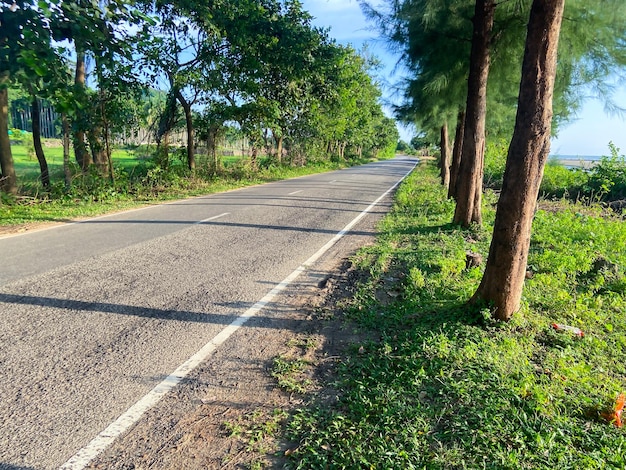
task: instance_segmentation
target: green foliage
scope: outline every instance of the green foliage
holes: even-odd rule
[[[9,137],[12,145],[26,145],[30,141],[32,141],[32,137],[29,132],[14,128],[9,129]]]
[[[540,194],[546,197],[558,198],[567,197],[574,200],[583,195],[583,188],[587,182],[589,177],[588,173],[581,169],[576,168],[570,169],[563,166],[554,158],[550,158],[545,166],[544,173],[540,188]]]
[[[234,420],[224,422],[223,426],[230,436],[238,441],[239,446],[243,449],[238,455],[227,455],[222,462],[222,466],[227,466],[233,458],[240,462],[238,458],[242,452],[250,453],[254,455],[246,468],[250,468],[257,469],[266,468],[268,463],[264,455],[277,451],[277,445],[276,437],[287,416],[285,412],[279,409],[270,410],[258,409],[253,412],[245,414]]]
[[[609,146],[611,155],[602,157],[600,161],[589,170],[578,168],[567,168],[560,164],[557,157],[550,157],[544,169],[544,173],[540,188],[540,195],[549,198],[560,198],[564,197],[574,201],[583,199],[589,201],[602,201],[607,202],[626,199],[626,162],[625,157],[619,155],[619,150],[611,142]],[[508,143],[502,139],[490,139],[487,143],[485,154],[484,179],[487,187],[497,189],[501,187],[505,168]]]
[[[123,0],[105,4],[78,2],[40,2],[32,9],[28,1],[19,0],[17,9],[3,9],[0,15],[11,28],[2,28],[2,42],[7,44],[0,59],[11,73],[6,79],[28,103],[35,95],[46,99],[69,120],[73,133],[84,132],[88,146],[105,178],[106,142],[131,136],[139,129],[153,133],[161,148],[156,163],[162,170],[143,171],[147,187],[182,183],[180,178],[193,178],[176,167],[179,154],[171,158],[164,136],[182,125],[181,105],[186,111],[184,119],[190,129],[197,130],[196,137],[214,148],[228,129],[235,129],[261,155],[262,149],[275,160],[264,160],[263,165],[306,165],[335,157],[336,163],[351,158],[388,158],[398,137],[394,122],[383,115],[380,102],[381,90],[369,74],[373,61],[333,42],[325,30],[312,26],[312,18],[297,0],[253,2],[195,2],[138,6]],[[96,90],[79,82],[71,84],[74,64],[67,63],[70,56],[84,58],[95,66],[91,74]],[[101,200],[105,195],[95,173],[81,180],[81,192],[94,191],[93,199]],[[150,89],[160,76],[168,78],[168,91]],[[220,162],[213,158],[213,177],[221,173]],[[190,169],[195,155],[189,150],[187,157]],[[231,170],[248,174],[249,170],[241,166]],[[80,139],[73,142],[80,148]]]
[[[396,147],[396,151],[405,153],[408,152],[412,150],[409,144],[402,140],[399,140],[397,143]]]
[[[301,443],[292,460],[292,468],[453,468],[552,469],[624,468],[626,464],[626,438],[624,432],[608,422],[602,413],[612,408],[619,393],[626,391],[626,245],[626,227],[621,220],[601,217],[599,211],[588,206],[550,203],[536,213],[529,263],[532,278],[526,281],[522,310],[507,324],[495,323],[486,312],[468,308],[466,302],[480,283],[481,267],[465,268],[466,251],[488,255],[490,227],[462,230],[449,224],[454,206],[446,201],[434,167],[421,166],[401,185],[393,213],[384,220],[377,244],[358,253],[354,264],[371,274],[359,287],[347,315],[362,328],[371,329],[378,340],[347,354],[343,359],[335,385],[341,394],[337,405],[299,411],[290,424],[290,437]],[[552,322],[580,327],[586,335],[582,338],[551,328]],[[487,196],[484,207],[486,224],[493,223],[493,201]]]
[[[249,159],[234,156],[231,162],[227,162],[223,171],[218,175],[200,168],[192,176],[184,163],[184,159],[173,159],[166,170],[144,155],[152,149],[141,146],[132,151],[124,150],[113,150],[114,182],[104,179],[93,170],[84,175],[76,163],[70,163],[73,182],[68,190],[63,183],[62,152],[60,147],[45,148],[49,158],[52,187],[48,193],[44,191],[39,180],[38,162],[34,159],[29,159],[25,146],[13,146],[17,172],[20,176],[22,198],[3,194],[0,209],[0,225],[13,225],[36,222],[65,221],[78,217],[85,217],[141,205],[151,202],[174,199],[217,192],[249,185],[334,170],[365,161],[356,159],[333,164],[325,159],[302,166],[292,166],[267,164],[265,168],[252,167]]]
[[[491,138],[486,141],[484,168],[484,183],[487,187],[494,188],[501,188],[508,151],[509,142],[504,138],[496,139]]]
[[[609,146],[612,155],[602,157],[599,163],[591,170],[589,178],[585,187],[585,192],[591,195],[595,195],[602,200],[616,200],[626,198],[626,161],[624,156],[619,156],[619,149],[611,142]]]

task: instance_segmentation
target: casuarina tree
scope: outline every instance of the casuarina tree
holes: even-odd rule
[[[522,71],[515,128],[509,149],[501,194],[498,202],[493,236],[485,272],[480,285],[472,300],[489,303],[498,319],[507,320],[519,309],[530,243],[531,227],[544,167],[549,155],[552,115],[552,103],[557,61],[557,49],[565,0],[534,0],[531,8]]]

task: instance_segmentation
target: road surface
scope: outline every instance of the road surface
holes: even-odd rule
[[[291,282],[306,261],[311,265],[337,234],[369,207],[369,215],[389,209],[379,205],[371,206],[415,166],[415,159],[398,158],[330,173],[304,177],[102,217],[25,234],[0,238],[0,469],[83,468],[154,403],[200,362],[211,361],[211,352],[234,339],[250,315],[265,328],[273,328],[271,317],[264,320],[263,306],[272,300],[283,281]],[[361,223],[357,223],[345,237],[358,236]]]

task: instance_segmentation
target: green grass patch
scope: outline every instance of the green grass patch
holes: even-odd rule
[[[268,410],[260,409],[238,416],[235,420],[223,422],[224,429],[231,438],[236,439],[243,452],[251,453],[256,456],[244,466],[237,459],[238,455],[233,456],[227,455],[222,463],[224,467],[237,465],[237,468],[244,468],[257,469],[266,468],[269,464],[266,456],[277,452],[277,440],[288,414],[279,409]]]
[[[188,171],[180,158],[173,157],[167,171],[155,165],[151,159],[139,156],[150,149],[114,150],[115,183],[93,172],[83,176],[73,163],[73,181],[70,189],[65,188],[63,178],[62,149],[57,147],[46,148],[53,189],[49,192],[44,191],[39,180],[39,167],[36,158],[29,154],[26,146],[12,146],[20,190],[18,198],[0,193],[0,226],[12,226],[26,224],[68,221],[133,208],[165,201],[215,193],[263,183],[340,169],[355,164],[366,163],[362,161],[331,162],[327,161],[313,162],[305,166],[277,165],[266,159],[261,159],[257,167],[252,166],[249,159],[238,156],[226,157],[223,161],[224,166],[217,175],[210,171],[205,158],[199,156],[197,169],[193,174]]]
[[[284,355],[280,355],[273,359],[270,375],[277,380],[278,386],[291,393],[298,393],[302,394],[306,392],[306,387],[310,384],[310,380],[301,378],[309,365],[307,361],[301,358],[294,358]]]
[[[450,224],[455,204],[446,199],[434,168],[422,165],[404,182],[397,195],[394,211],[380,225],[381,234],[376,245],[359,251],[353,262],[370,276],[360,285],[347,314],[352,321],[381,338],[343,357],[336,384],[341,398],[335,405],[300,410],[289,423],[289,438],[301,443],[291,460],[292,468],[462,469],[467,468],[517,469],[571,469],[626,468],[626,433],[602,417],[626,386],[626,224],[588,206],[565,203],[541,205],[535,218],[529,267],[533,275],[526,283],[522,308],[508,324],[495,323],[488,312],[469,308],[465,305],[482,278],[482,267],[465,268],[466,252],[471,251],[487,256],[494,215],[495,196],[486,194],[484,209],[485,227],[464,230]],[[579,327],[586,335],[582,338],[551,328],[553,322]]]

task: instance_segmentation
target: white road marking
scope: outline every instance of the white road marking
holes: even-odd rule
[[[222,217],[231,214],[227,212],[225,213],[224,213],[204,219],[200,221],[195,222],[194,225],[196,225],[208,222]]]
[[[297,194],[301,192],[303,192],[303,190],[299,190],[295,191],[287,194],[289,195],[293,195]]]
[[[113,443],[115,439],[140,420],[144,413],[156,404],[191,372],[251,318],[258,313],[310,266],[314,263],[344,236],[386,196],[402,182],[410,172],[410,170],[397,182],[366,208],[314,254],[250,308],[219,333],[196,353],[188,359],[166,378],[143,397],[65,463],[61,466],[61,470],[82,470],[88,465],[103,451]]]

